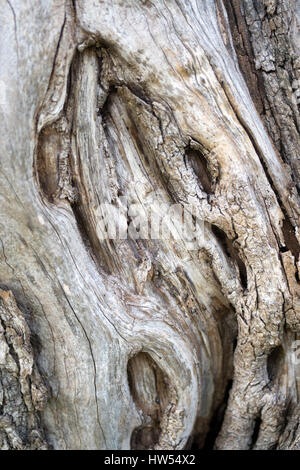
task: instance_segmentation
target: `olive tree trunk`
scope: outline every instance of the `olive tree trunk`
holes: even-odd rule
[[[300,449],[299,402],[300,367],[298,357],[300,325],[299,244],[300,132],[300,16],[298,0],[47,0],[1,0],[0,5],[0,288],[0,449],[209,449]],[[168,208],[177,206],[188,212],[194,208],[193,221],[201,221],[201,239],[196,245],[186,238],[149,236],[156,227],[152,218],[147,231],[138,223],[150,209],[158,221],[170,220]],[[102,237],[105,203],[109,207],[108,226],[127,222],[128,235]]]

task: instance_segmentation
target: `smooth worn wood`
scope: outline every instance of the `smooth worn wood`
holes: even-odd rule
[[[300,330],[299,257],[299,147],[300,14],[294,0],[155,0],[84,0],[66,1],[2,0],[0,12],[0,110],[2,126],[0,150],[0,448],[109,449],[183,449],[187,447],[226,449],[299,448],[299,368],[296,352]],[[168,223],[168,205],[176,204],[193,213],[201,226],[202,236],[196,247],[188,238],[138,236],[132,221],[151,213]],[[103,239],[101,229],[105,203],[110,205],[109,220],[130,226],[128,238]]]

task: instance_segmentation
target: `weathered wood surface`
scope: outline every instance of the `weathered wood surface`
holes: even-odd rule
[[[48,390],[48,401],[27,429],[5,430],[0,423],[0,447],[33,446],[29,436],[32,428],[55,449],[102,449],[155,448],[180,449],[193,444],[235,449],[299,447],[299,385],[293,351],[299,328],[299,192],[299,108],[297,104],[297,81],[299,77],[299,27],[293,1],[231,1],[195,0],[65,1],[2,0],[0,12],[0,108],[2,127],[0,139],[0,253],[0,282],[4,297],[13,295],[30,328],[36,365]],[[205,225],[205,238],[197,250],[190,250],[186,241],[158,240],[101,240],[97,228],[101,218],[100,203],[107,202],[120,209],[125,196],[128,203],[154,207],[158,214],[164,203],[192,204]],[[10,415],[1,405],[3,384],[0,380],[0,418]],[[23,407],[15,413],[28,419]],[[22,385],[11,383],[12,392]],[[0,364],[1,376],[7,366]]]

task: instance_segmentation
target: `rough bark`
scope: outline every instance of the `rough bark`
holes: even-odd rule
[[[40,427],[38,412],[42,409],[47,397],[47,390],[41,379],[36,367],[32,348],[30,342],[30,332],[23,315],[18,308],[14,298],[10,292],[0,290],[0,400],[1,404],[0,427],[0,443],[1,449],[46,449],[43,433]]]
[[[299,17],[293,0],[193,0],[67,1],[5,0],[0,11],[0,108],[3,131],[0,138],[0,227],[2,255],[0,259],[0,448],[111,449],[181,449],[186,447],[226,449],[299,449],[299,367],[295,358],[295,345],[300,328],[299,273],[299,82]],[[114,220],[125,207],[125,197],[128,205],[163,216],[163,204],[178,203],[188,210],[192,204],[203,223],[204,236],[199,247],[191,250],[188,240],[135,238],[103,240],[99,234],[102,202],[115,206]]]

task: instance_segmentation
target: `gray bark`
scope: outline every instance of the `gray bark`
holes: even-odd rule
[[[299,9],[293,0],[188,0],[72,1],[2,0],[0,12],[0,107],[2,126],[0,149],[0,448],[109,449],[182,449],[188,447],[226,449],[299,449],[299,367],[295,351],[300,330],[299,257],[299,171],[300,117],[299,113],[300,63]],[[107,202],[113,206],[112,221],[124,207],[124,197],[130,206],[137,204],[162,216],[164,203],[195,207],[205,235],[198,249],[191,249],[187,240],[136,238],[104,240],[99,236],[100,205]]]

